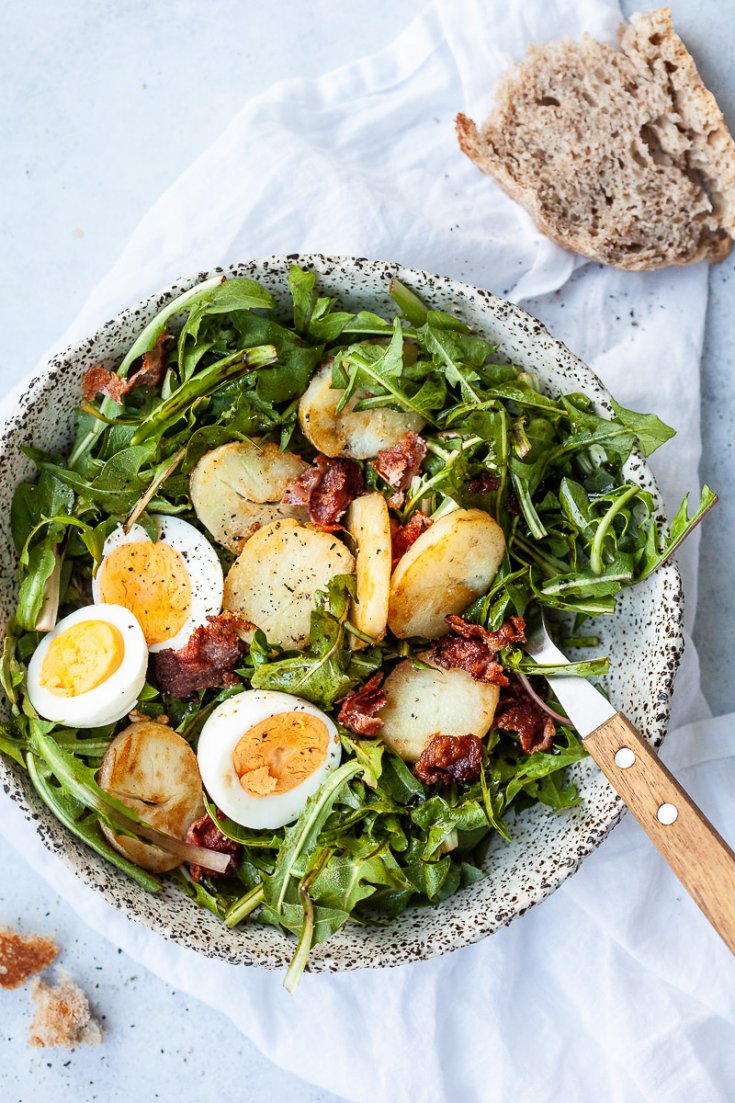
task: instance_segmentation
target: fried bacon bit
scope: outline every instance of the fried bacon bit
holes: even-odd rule
[[[496,653],[490,650],[486,644],[476,639],[468,639],[453,635],[440,638],[432,645],[429,655],[431,662],[447,670],[462,669],[469,673],[475,681],[503,686],[507,684],[508,680],[496,658]]]
[[[342,702],[338,718],[339,722],[356,734],[371,737],[377,735],[383,726],[383,721],[375,715],[386,705],[386,694],[379,688],[383,677],[382,673],[378,672],[357,689],[349,692]]]
[[[393,518],[391,518],[392,562],[393,569],[403,555],[415,542],[422,533],[432,525],[432,519],[418,509],[406,524],[402,526]]]
[[[165,372],[167,361],[166,345],[172,338],[163,331],[157,340],[152,350],[143,354],[141,365],[131,377],[131,388],[140,385],[154,387],[159,385]]]
[[[484,471],[469,481],[467,488],[470,494],[478,495],[490,493],[499,489],[500,485],[500,479],[497,475]]]
[[[540,751],[547,751],[551,748],[556,731],[556,726],[553,719],[524,689],[518,679],[514,679],[502,689],[493,725],[502,731],[513,731],[518,734],[523,751],[528,754]]]
[[[398,508],[404,504],[407,490],[413,477],[420,471],[427,449],[425,441],[412,430],[408,430],[398,442],[391,447],[378,452],[375,459],[370,464],[377,473],[395,492],[388,500],[388,505]]]
[[[190,864],[189,868],[192,879],[199,884],[203,876],[211,877],[220,876],[232,876],[236,873],[238,860],[241,850],[240,844],[230,839],[222,833],[208,814],[191,824],[186,835],[186,842],[198,846],[226,854],[231,856],[224,873],[220,874],[207,868],[194,864]]]
[[[248,648],[241,635],[254,627],[233,613],[226,612],[207,618],[208,623],[197,628],[184,647],[178,650],[165,649],[154,656],[155,674],[161,689],[171,696],[182,698],[189,697],[199,690],[217,686],[225,686],[237,684],[239,680],[232,672]]]
[[[488,631],[481,626],[470,622],[461,617],[449,614],[446,619],[453,631],[466,638],[480,639],[487,643],[488,647],[497,652],[514,643],[526,642],[524,617],[512,616],[505,621],[497,631]]]
[[[522,617],[512,617],[505,621],[497,631],[489,631],[458,616],[449,615],[446,619],[452,630],[449,635],[440,638],[432,644],[429,654],[432,662],[445,669],[464,669],[477,681],[503,686],[510,684],[497,658],[497,653],[513,643],[525,641],[525,622]]]
[[[139,385],[151,387],[157,386],[161,381],[165,370],[167,357],[166,345],[171,338],[164,331],[159,337],[153,349],[143,354],[140,367],[125,379],[101,364],[94,365],[86,372],[82,384],[83,397],[90,402],[99,394],[119,403],[126,394]]]
[[[0,930],[0,988],[11,989],[21,986],[33,975],[46,969],[54,960],[60,950],[51,938],[33,934],[23,935],[3,926]]]
[[[337,458],[330,458],[318,453],[312,467],[290,482],[283,497],[284,503],[307,506],[311,522],[321,531],[333,532],[342,528],[340,521],[352,500],[363,494],[364,486],[362,471],[356,460]]]
[[[100,394],[119,403],[129,388],[129,380],[123,379],[114,372],[100,364],[95,364],[84,375],[82,383],[82,392],[86,401],[91,402]]]
[[[476,735],[469,734],[462,736],[450,736],[440,735],[434,736],[415,764],[414,773],[424,784],[429,785],[439,781],[447,784],[451,782],[470,783],[475,781],[480,777],[483,755],[483,743]]]

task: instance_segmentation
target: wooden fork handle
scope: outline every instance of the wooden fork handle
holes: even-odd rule
[[[622,714],[618,713],[593,731],[584,741],[585,747],[641,825],[678,878],[733,953],[735,953],[735,854],[634,727]]]

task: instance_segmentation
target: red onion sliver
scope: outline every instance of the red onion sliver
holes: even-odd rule
[[[523,686],[526,693],[556,722],[574,728],[572,722],[566,717],[553,710],[535,691],[526,675],[517,671],[516,675]]]

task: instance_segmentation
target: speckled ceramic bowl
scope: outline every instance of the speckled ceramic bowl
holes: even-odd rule
[[[486,861],[489,877],[461,891],[436,908],[412,908],[384,928],[348,926],[313,951],[311,969],[332,971],[394,965],[437,955],[479,940],[504,926],[555,890],[600,843],[621,816],[622,803],[589,759],[574,766],[573,775],[582,797],[579,807],[554,817],[539,805],[514,820],[512,843],[497,842]],[[610,411],[609,396],[595,375],[532,316],[487,292],[450,279],[390,264],[357,259],[309,255],[256,260],[229,268],[226,274],[260,279],[285,307],[288,301],[287,272],[292,260],[319,273],[321,289],[338,297],[346,308],[394,312],[387,288],[390,277],[397,275],[435,307],[448,310],[490,339],[515,363],[539,373],[548,392],[585,391],[601,411]],[[46,846],[123,914],[186,946],[211,957],[270,968],[283,968],[292,953],[292,943],[274,928],[252,924],[233,931],[171,887],[153,895],[145,892],[67,833],[39,801],[23,773],[5,760],[0,762],[1,799],[12,799],[35,825]],[[60,451],[68,444],[81,377],[88,367],[104,357],[121,357],[141,328],[161,306],[210,273],[199,273],[128,309],[81,344],[55,357],[46,370],[29,383],[0,436],[0,537],[4,551],[0,573],[0,609],[4,621],[12,612],[16,598],[16,571],[9,529],[9,507],[14,486],[33,472],[20,450],[23,443]],[[600,619],[604,650],[612,659],[608,687],[612,699],[657,746],[665,736],[673,681],[682,649],[682,597],[678,569],[671,564],[621,599],[617,617]],[[631,458],[629,473],[661,502],[653,476],[642,458]]]

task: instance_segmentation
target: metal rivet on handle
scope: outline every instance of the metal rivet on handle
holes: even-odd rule
[[[614,759],[615,763],[619,768],[624,769],[631,767],[635,762],[636,760],[634,752],[628,747],[621,747],[615,754]]]
[[[657,809],[657,817],[660,822],[665,825],[670,825],[674,823],[678,817],[678,810],[675,805],[668,803],[664,803]]]

